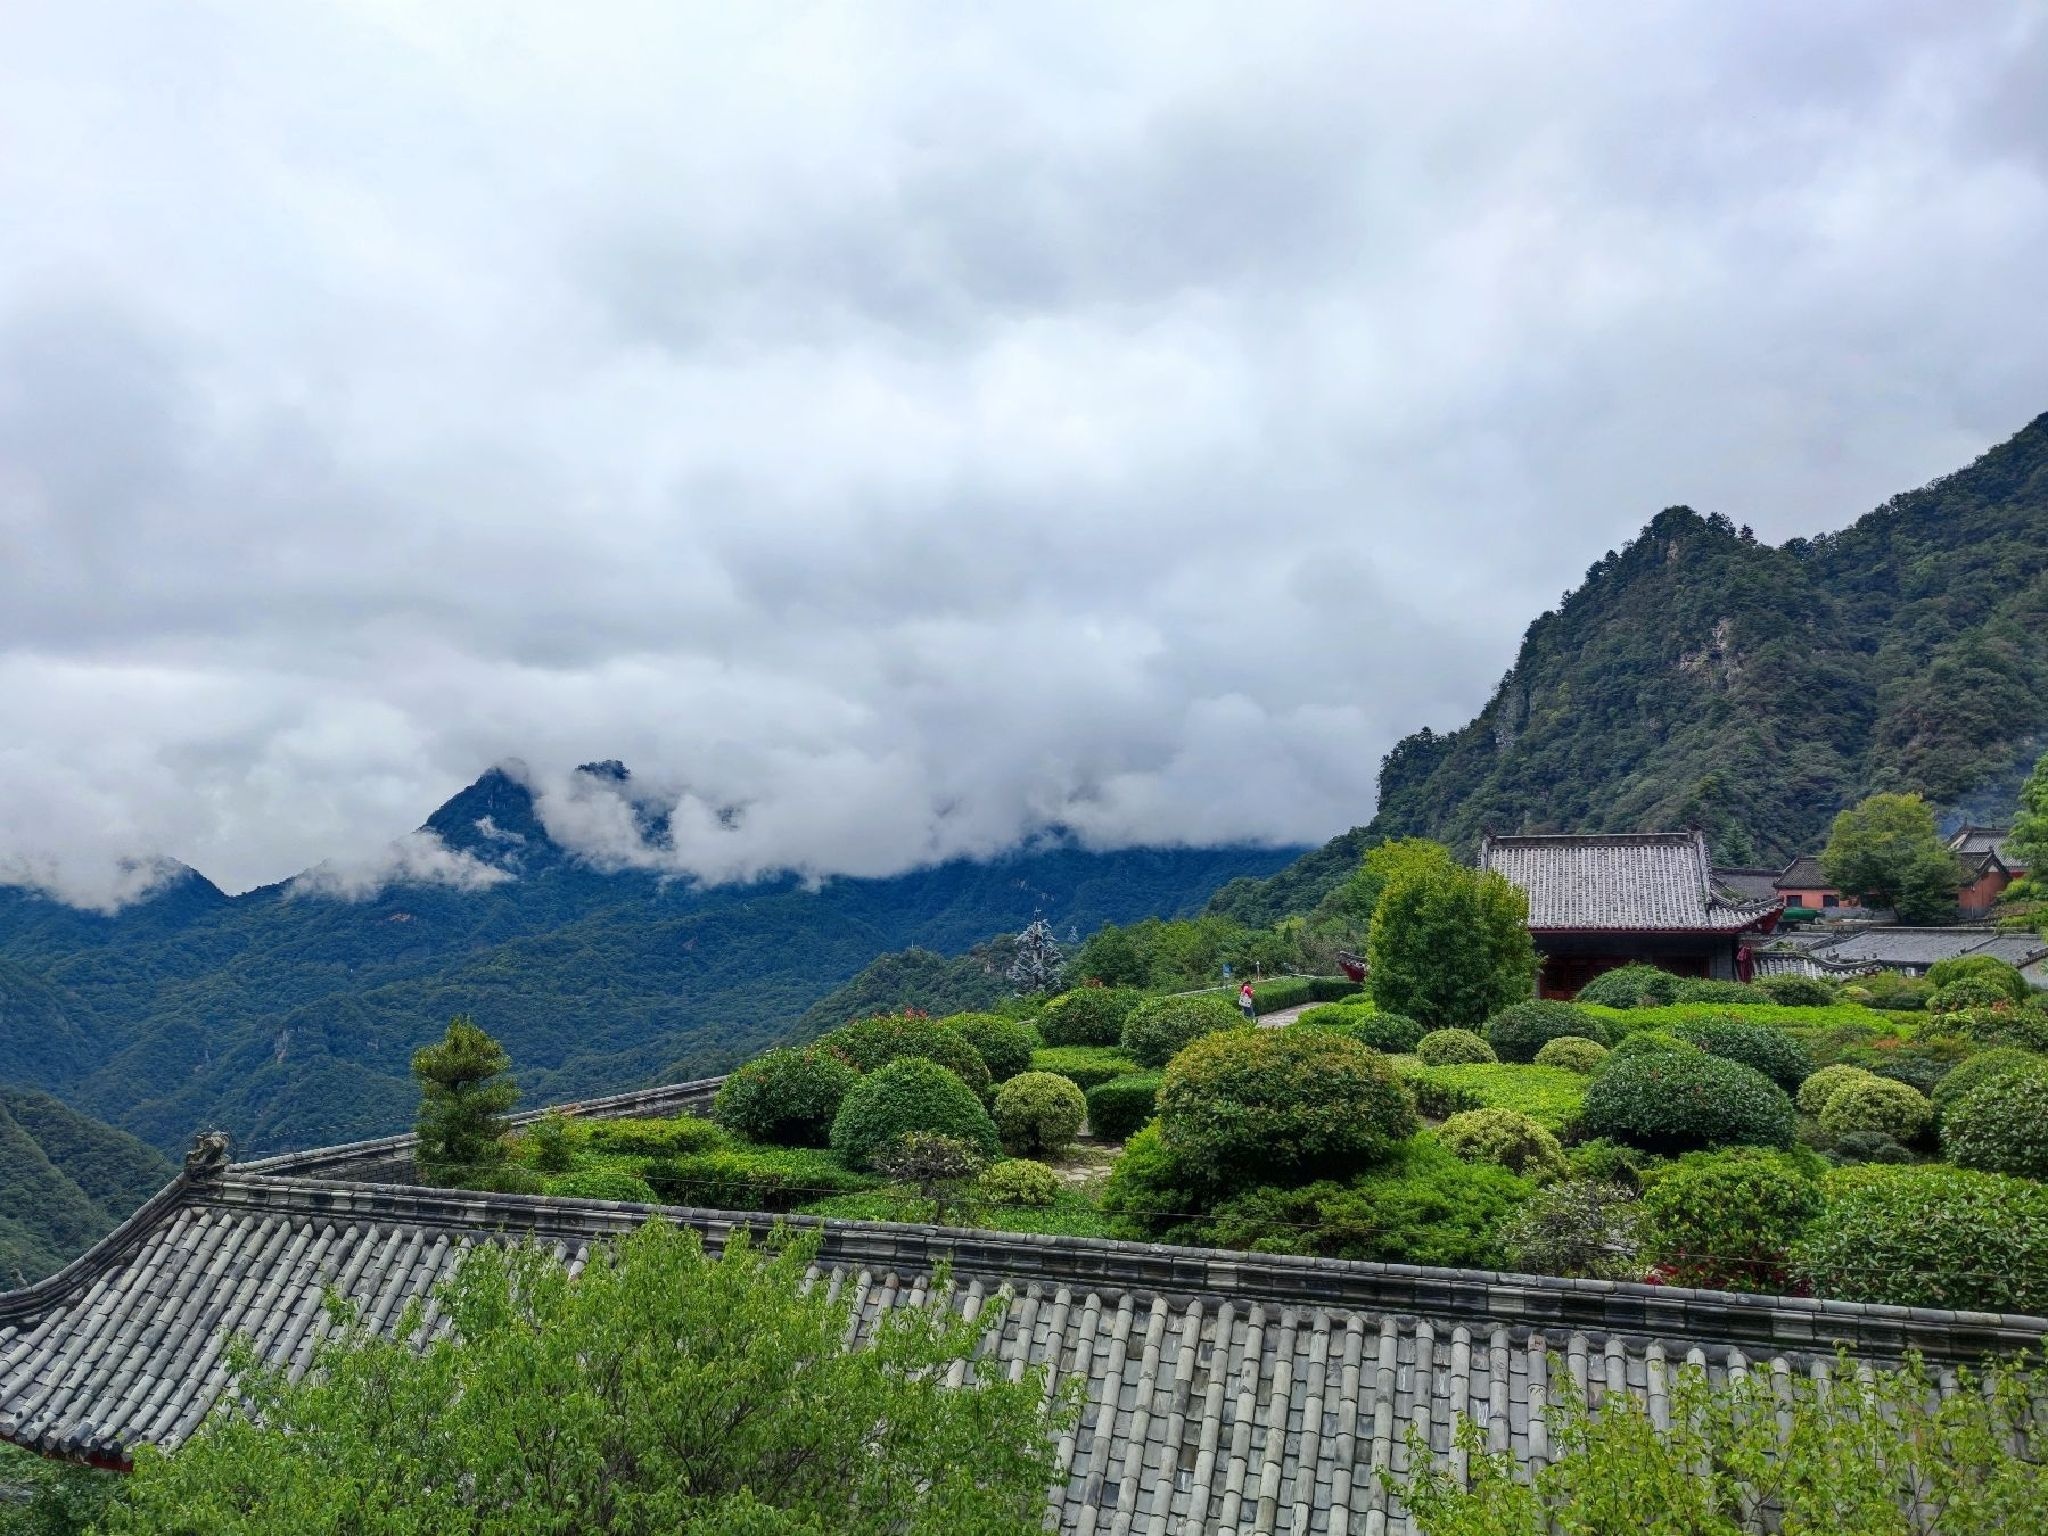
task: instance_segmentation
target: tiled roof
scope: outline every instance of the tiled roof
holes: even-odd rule
[[[2048,1334],[2048,1320],[916,1226],[785,1218],[820,1232],[819,1279],[857,1300],[863,1330],[892,1306],[943,1304],[978,1314],[1001,1293],[1011,1298],[983,1359],[1011,1369],[1044,1362],[1088,1384],[1082,1420],[1057,1446],[1064,1477],[1050,1501],[1059,1531],[1402,1532],[1407,1522],[1375,1474],[1405,1469],[1410,1425],[1454,1464],[1453,1423],[1462,1414],[1528,1467],[1550,1455],[1542,1407],[1559,1370],[1601,1394],[1625,1390],[1656,1407],[1679,1363],[1695,1360],[1716,1377],[1753,1366],[1827,1376],[1836,1346],[1877,1363],[1917,1350],[1940,1363],[2031,1347]],[[225,1346],[239,1333],[265,1361],[302,1369],[331,1324],[321,1299],[330,1287],[355,1300],[373,1323],[389,1327],[410,1300],[425,1299],[476,1242],[531,1239],[578,1266],[594,1243],[657,1215],[700,1229],[714,1248],[735,1228],[765,1229],[772,1217],[525,1196],[482,1195],[247,1168],[184,1175],[107,1240],[55,1277],[0,1299],[0,1437],[51,1454],[123,1463],[138,1444],[177,1445],[226,1389]],[[400,1137],[304,1158],[330,1175],[361,1159],[392,1163]],[[934,1296],[930,1277],[949,1264],[953,1288]]]
[[[1818,890],[1833,889],[1832,883],[1827,879],[1816,856],[1802,855],[1790,862],[1773,883],[1777,889],[1803,889]]]
[[[1777,912],[1776,903],[1732,901],[1713,890],[1704,836],[1695,832],[1488,837],[1481,844],[1480,867],[1497,871],[1528,894],[1530,928],[1539,930],[1706,931],[1736,932],[1759,924]]]
[[[1963,826],[1949,839],[1948,848],[1967,859],[1986,854],[1993,854],[2002,862],[2006,861],[2006,842],[2012,830],[2008,827],[1971,826]]]
[[[1864,928],[1814,952],[1816,957],[1835,964],[1924,967],[1966,954],[1993,957],[2021,967],[2048,955],[2048,943],[2033,935],[2000,933],[1981,928],[1913,928],[1884,925]]]
[[[1776,900],[1776,882],[1780,872],[1775,869],[1716,868],[1711,873],[1715,885],[1736,899],[1754,903],[1767,903]]]

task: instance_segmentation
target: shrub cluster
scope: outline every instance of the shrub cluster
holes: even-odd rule
[[[928,1132],[957,1138],[993,1160],[1001,1148],[997,1128],[975,1092],[956,1073],[925,1057],[908,1057],[892,1061],[859,1080],[848,1092],[833,1125],[830,1143],[851,1168],[868,1169],[893,1142],[912,1132]]]
[[[1930,1096],[1937,1116],[1944,1116],[1949,1105],[1975,1089],[1989,1083],[2020,1075],[2048,1075],[2048,1057],[2017,1047],[1996,1047],[1971,1056],[1953,1068],[1935,1085]]]
[[[1502,1062],[1531,1063],[1545,1043],[1562,1038],[1578,1038],[1604,1046],[1612,1044],[1612,1031],[1602,1019],[1572,1004],[1548,1000],[1530,1000],[1512,1005],[1498,1013],[1486,1025],[1486,1039]]]
[[[1057,1156],[1066,1151],[1080,1131],[1087,1114],[1087,1102],[1079,1088],[1065,1076],[1032,1070],[1011,1079],[996,1090],[993,1111],[994,1124],[1006,1150],[1019,1157]]]
[[[1221,998],[1207,993],[1161,998],[1142,1003],[1124,1019],[1119,1042],[1122,1050],[1144,1067],[1158,1069],[1194,1040],[1219,1030],[1243,1027],[1239,1010]]]
[[[1032,1053],[1038,1045],[1037,1035],[1029,1025],[994,1013],[966,1013],[947,1017],[940,1022],[963,1037],[981,1058],[993,1083],[999,1084],[1030,1068]]]
[[[1967,979],[1988,981],[2014,1003],[2026,1003],[2030,998],[2030,988],[2025,978],[2017,968],[1995,957],[1966,955],[1936,962],[1928,971],[1926,980],[1936,991]]]
[[[1409,1068],[1404,1077],[1415,1092],[1419,1108],[1425,1095],[1457,1100],[1448,1110],[1423,1110],[1435,1116],[1472,1108],[1503,1108],[1516,1110],[1557,1133],[1574,1129],[1588,1089],[1588,1079],[1559,1068],[1482,1063],[1432,1068]]]
[[[1580,1003],[1626,1009],[1663,1006],[1675,1003],[1682,978],[1648,964],[1632,964],[1603,973],[1578,992],[1576,1000]]]
[[[1580,1075],[1590,1075],[1609,1054],[1608,1048],[1590,1039],[1573,1036],[1563,1036],[1548,1041],[1535,1054],[1534,1065],[1558,1068]]]
[[[1712,1056],[1738,1062],[1763,1074],[1790,1093],[1815,1069],[1810,1054],[1796,1039],[1779,1029],[1732,1019],[1703,1021],[1677,1025],[1672,1033]]]
[[[1089,1090],[1086,1096],[1088,1126],[1094,1136],[1103,1140],[1124,1141],[1153,1118],[1162,1074],[1148,1071],[1112,1079]]]
[[[1700,978],[1689,978],[1681,981],[1673,1001],[1680,1004],[1699,1003],[1727,1004],[1772,1003],[1773,999],[1769,992],[1758,986],[1735,981]]]
[[[1030,1066],[1033,1071],[1054,1073],[1067,1078],[1084,1091],[1115,1078],[1131,1074],[1137,1070],[1137,1062],[1116,1048],[1068,1046],[1042,1049],[1033,1053]]]
[[[1569,1171],[1562,1147],[1552,1133],[1530,1117],[1512,1109],[1484,1108],[1455,1114],[1445,1121],[1438,1133],[1445,1146],[1464,1161],[1493,1163],[1540,1182],[1562,1177]]]
[[[1860,1082],[1872,1076],[1866,1069],[1845,1063],[1837,1063],[1817,1069],[1799,1087],[1796,1097],[1798,1109],[1817,1119],[1824,1110],[1830,1097],[1836,1092],[1854,1083]]]
[[[695,1115],[685,1114],[666,1118],[627,1118],[589,1121],[583,1139],[590,1150],[599,1153],[650,1156],[678,1155],[704,1150],[724,1144],[725,1137],[718,1123]]]
[[[1404,1015],[1353,1008],[1330,1007],[1307,1010],[1297,1020],[1295,1026],[1324,1029],[1341,1034],[1371,1048],[1389,1054],[1412,1054],[1424,1033],[1420,1025]]]
[[[1983,1082],[1950,1102],[1941,1122],[1941,1139],[1945,1155],[1960,1167],[2037,1179],[2048,1179],[2048,1073],[2021,1072]]]
[[[1780,974],[1763,978],[1756,985],[1775,1004],[1792,1007],[1823,1007],[1833,1005],[1837,1000],[1836,988],[1820,978],[1797,974]]]
[[[1494,1062],[1498,1059],[1492,1047],[1474,1031],[1453,1028],[1436,1030],[1422,1036],[1415,1048],[1415,1054],[1428,1066]]]
[[[1061,1181],[1054,1170],[1041,1162],[1025,1159],[1005,1159],[992,1164],[978,1178],[975,1192],[980,1199],[994,1206],[1027,1207],[1045,1207],[1054,1204],[1062,1190]]]
[[[1582,1111],[1582,1128],[1588,1136],[1606,1136],[1655,1151],[1674,1152],[1725,1144],[1790,1146],[1797,1123],[1792,1101],[1769,1078],[1741,1063],[1714,1056],[1676,1053],[1623,1054],[1616,1051],[1593,1078]]]
[[[1196,1178],[1219,1188],[1301,1177],[1345,1173],[1370,1164],[1417,1129],[1410,1102],[1385,1057],[1325,1031],[1283,1029],[1222,1032],[1200,1039],[1176,1056],[1165,1073],[1158,1096],[1160,1124],[1166,1144]]]
[[[550,1196],[644,1204],[658,1204],[659,1195],[646,1180],[624,1169],[613,1167],[602,1167],[558,1175],[547,1179],[544,1192]]]
[[[817,1044],[837,1055],[861,1073],[869,1073],[903,1058],[930,1060],[952,1072],[978,1096],[985,1099],[992,1085],[989,1070],[974,1047],[960,1034],[940,1022],[914,1014],[896,1014],[862,1020],[821,1036]]]
[[[1477,1093],[1451,1076],[1451,1069],[1424,1068],[1419,1062],[1403,1059],[1395,1063],[1397,1075],[1418,1112],[1423,1116],[1440,1120],[1462,1111],[1487,1107]]]
[[[1141,1000],[1139,992],[1122,988],[1081,987],[1049,999],[1035,1021],[1047,1046],[1116,1046],[1124,1020]]]
[[[1572,1178],[1539,1189],[1503,1228],[1501,1236],[1511,1264],[1518,1270],[1545,1275],[1612,1280],[1641,1279],[1639,1251],[1640,1206],[1631,1187],[1595,1179]]]
[[[839,1160],[820,1150],[737,1145],[665,1160],[651,1158],[642,1163],[642,1175],[667,1202],[691,1206],[765,1212],[785,1212],[820,1198],[869,1188],[873,1181],[848,1170]]]
[[[1897,1167],[1865,1165],[1836,1171],[1823,1179],[1823,1208],[1795,1252],[1797,1267],[1819,1294],[1847,1300],[2036,1314],[2048,1309],[2048,1186],[2026,1180],[1936,1165]]]
[[[1789,1288],[1794,1244],[1821,1207],[1820,1190],[1810,1171],[1788,1156],[1746,1148],[1732,1151],[1693,1153],[1651,1176],[1643,1203],[1645,1251],[1675,1283],[1731,1290],[1776,1293]]]
[[[1987,1046],[2015,1046],[2038,1052],[2048,1052],[2048,1012],[2036,1007],[2016,1007],[2002,1002],[1996,1006],[1963,1010],[1942,1016],[1940,1025],[1977,1044]]]
[[[712,1117],[728,1130],[756,1141],[798,1146],[821,1146],[829,1142],[831,1128],[846,1095],[860,1076],[842,1057],[821,1047],[775,1049],[751,1060],[731,1073],[719,1090],[711,1110]]]
[[[1855,1133],[1876,1132],[1902,1145],[1913,1142],[1925,1131],[1932,1118],[1932,1106],[1925,1096],[1908,1084],[1865,1073],[1859,1080],[1845,1082],[1828,1095],[1818,1117],[1822,1131],[1836,1141]]]

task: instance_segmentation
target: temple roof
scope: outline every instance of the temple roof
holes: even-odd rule
[[[1827,890],[1835,889],[1833,884],[1826,876],[1816,855],[1799,855],[1792,860],[1778,876],[1774,883],[1776,889]]]
[[[1974,867],[1982,867],[1986,855],[1996,858],[2000,866],[2009,870],[2023,868],[2024,864],[2015,864],[2009,855],[2008,843],[2011,833],[2011,827],[1967,825],[1957,830],[1946,846]]]
[[[864,1330],[890,1307],[942,1304],[985,1316],[998,1296],[1009,1298],[983,1358],[1010,1367],[1048,1362],[1088,1383],[1082,1419],[1058,1447],[1063,1479],[1051,1500],[1059,1529],[1332,1532],[1407,1528],[1375,1470],[1405,1470],[1411,1425],[1449,1459],[1454,1415],[1468,1415],[1494,1448],[1536,1465],[1550,1453],[1541,1409],[1558,1370],[1600,1395],[1624,1389],[1655,1405],[1678,1364],[1692,1359],[1717,1377],[1755,1365],[1829,1375],[1837,1345],[1868,1361],[1894,1360],[1911,1348],[1944,1363],[2038,1345],[2048,1320],[995,1232],[787,1217],[819,1234],[818,1277],[857,1300]],[[386,1328],[416,1299],[431,1307],[434,1288],[477,1242],[535,1241],[577,1267],[594,1244],[657,1216],[698,1229],[715,1249],[734,1229],[766,1230],[775,1218],[725,1212],[428,1189],[388,1180],[405,1169],[410,1138],[398,1137],[222,1168],[201,1159],[113,1234],[54,1277],[0,1299],[0,1438],[49,1454],[121,1465],[139,1444],[177,1445],[227,1389],[226,1345],[241,1334],[265,1361],[302,1370],[333,1323],[321,1301],[333,1289]],[[666,1113],[705,1101],[715,1081],[569,1107],[585,1113]],[[931,1277],[949,1267],[950,1289],[934,1294]]]
[[[2002,933],[1987,928],[1945,927],[1919,928],[1874,924],[1814,949],[1810,954],[1831,964],[1927,967],[1937,962],[1965,955],[1988,956],[2021,968],[2048,956],[2048,941],[2028,933]]]
[[[1660,833],[1488,836],[1481,843],[1479,867],[1500,873],[1528,895],[1531,930],[1711,932],[1737,932],[1773,921],[1779,909],[1775,902],[1744,900],[1716,888],[1703,833]]]

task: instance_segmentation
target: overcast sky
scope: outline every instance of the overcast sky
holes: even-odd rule
[[[120,860],[175,855],[236,890],[333,858],[359,870],[493,761],[522,758],[561,826],[604,847],[617,829],[565,787],[573,763],[618,756],[683,807],[677,867],[721,878],[777,865],[878,874],[1064,821],[1102,842],[1317,840],[1370,815],[1378,757],[1410,729],[1459,725],[1483,703],[1528,622],[1667,503],[1723,511],[1773,540],[1833,527],[1972,457],[2048,408],[2048,9],[2037,3],[1731,3],[1076,5],[337,3],[9,0],[0,17],[0,877],[102,902],[124,889]],[[416,879],[446,872],[413,845],[394,857]]]

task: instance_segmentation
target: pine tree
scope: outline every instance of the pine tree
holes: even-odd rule
[[[412,1058],[412,1071],[421,1084],[422,1098],[416,1126],[418,1138],[416,1161],[421,1175],[432,1182],[453,1185],[478,1183],[477,1176],[504,1162],[505,1114],[520,1097],[515,1083],[505,1075],[511,1063],[502,1046],[465,1015],[452,1018],[442,1042],[419,1049]]]
[[[1008,972],[1008,979],[1025,994],[1051,992],[1058,988],[1066,964],[1049,925],[1041,913],[1019,937],[1016,953]]]

